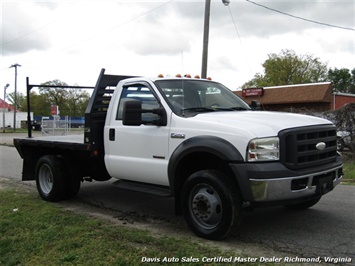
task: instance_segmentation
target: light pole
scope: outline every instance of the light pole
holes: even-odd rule
[[[203,43],[202,62],[201,78],[206,78],[207,76],[207,70],[208,52],[209,32],[210,11],[211,1],[212,0],[206,0],[205,5],[204,25]],[[230,2],[230,0],[222,0],[222,3],[226,6],[228,6]]]
[[[4,87],[4,92],[3,107],[3,133],[5,133],[5,118],[6,104],[5,99],[6,101],[6,89],[11,85],[7,84]]]
[[[15,69],[15,86],[14,103],[14,117],[13,121],[14,123],[13,127],[13,131],[16,131],[16,116],[17,100],[17,67],[21,67],[22,66],[17,63],[12,65],[11,64],[10,68],[14,67]]]

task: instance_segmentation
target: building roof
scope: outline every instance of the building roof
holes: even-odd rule
[[[336,92],[332,95],[340,96],[351,97],[355,97],[355,94],[347,93]]]
[[[14,109],[12,105],[9,104],[5,101],[1,99],[0,100],[0,110],[1,110],[5,107],[6,109],[10,109],[12,112],[13,110]],[[5,106],[4,104],[5,102]]]
[[[248,103],[250,104],[252,100],[256,100],[260,101],[264,104],[280,104],[303,103],[330,102],[331,102],[332,85],[331,82],[324,82],[320,83],[301,84],[281,86],[264,87],[264,91],[263,96],[258,96],[242,97],[242,91],[235,91],[235,93]]]

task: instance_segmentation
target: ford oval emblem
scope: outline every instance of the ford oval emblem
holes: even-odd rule
[[[326,148],[326,144],[324,142],[320,142],[316,144],[316,148],[319,150],[324,150]]]

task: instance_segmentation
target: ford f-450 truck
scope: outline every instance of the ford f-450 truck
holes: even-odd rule
[[[240,220],[244,207],[256,207],[282,205],[292,209],[306,209],[317,203],[323,195],[331,191],[343,179],[342,160],[337,150],[337,138],[335,126],[327,120],[315,117],[296,114],[254,110],[230,90],[218,82],[203,79],[182,77],[152,78],[106,75],[104,68],[100,74],[86,111],[84,136],[52,136],[32,138],[29,131],[29,138],[15,139],[14,143],[23,160],[22,180],[35,180],[39,194],[45,201],[58,201],[72,198],[78,193],[82,181],[88,180],[105,181],[113,177],[117,179],[121,187],[175,198],[175,212],[184,216],[187,223],[196,235],[209,239],[221,239],[227,236]]]

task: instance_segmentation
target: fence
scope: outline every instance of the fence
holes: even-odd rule
[[[71,123],[67,115],[64,120],[60,120],[60,116],[56,115],[52,117],[54,118],[52,120],[48,117],[42,117],[42,124],[41,122],[42,128],[42,135],[67,135],[70,131],[71,126],[70,123]]]

